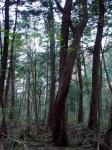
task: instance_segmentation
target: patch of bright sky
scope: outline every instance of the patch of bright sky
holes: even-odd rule
[[[31,47],[36,49],[38,51],[44,52],[45,51],[44,47],[43,49],[39,43],[40,43],[40,42],[38,38],[35,38],[35,44],[36,42],[35,47],[33,44]],[[0,11],[1,9],[0,16],[0,21],[2,24],[4,16],[2,15],[4,15],[2,9],[4,5],[4,3],[2,2],[0,2]],[[40,19],[42,20],[39,20],[38,30],[42,32],[42,30],[44,27],[44,19]],[[15,10],[15,5],[14,5],[9,8],[11,8],[10,11],[11,18],[14,20],[15,18],[15,14],[14,16]],[[31,7],[34,9],[35,9],[39,8],[40,4],[38,0],[37,2],[32,3]],[[89,44],[91,47],[94,43],[96,30],[93,30],[92,33],[93,37],[92,35],[93,42],[90,42]],[[26,8],[27,4],[28,5],[27,2],[25,6],[23,5],[24,6],[19,6],[18,9],[22,11],[27,9]],[[56,13],[55,16],[55,20],[59,22],[60,22],[60,15],[59,17]],[[105,38],[103,38],[102,43],[103,47],[105,44],[105,40],[108,40]],[[62,4],[61,2],[62,8],[64,6],[65,2],[65,0],[62,0]]]

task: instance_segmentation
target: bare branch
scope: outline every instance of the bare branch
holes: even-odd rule
[[[87,0],[82,0],[82,4],[81,2],[82,8],[82,15],[80,19],[80,21],[75,27],[73,24],[71,19],[70,23],[70,27],[73,33],[73,36],[75,36],[75,32],[77,31],[81,33],[83,32],[83,28],[85,28],[86,23],[87,25],[88,17],[88,13],[87,4]]]
[[[58,0],[55,0],[55,2],[60,12],[63,13],[64,9],[63,8],[60,4]]]

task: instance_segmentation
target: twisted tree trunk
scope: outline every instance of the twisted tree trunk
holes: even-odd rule
[[[68,44],[68,40],[66,40],[66,37],[68,36],[62,36],[63,38],[62,40],[67,42],[65,46],[65,43],[63,48],[63,46],[61,47],[62,49],[60,49],[61,53],[60,58],[60,78],[58,91],[55,99],[53,115],[53,121],[52,132],[54,144],[57,146],[67,146],[68,142],[67,141],[67,136],[66,127],[63,119],[65,116],[65,107],[66,99],[68,94],[71,78],[73,67],[76,57],[78,49],[80,44],[80,40],[82,36],[84,30],[87,23],[88,18],[87,9],[87,1],[85,0],[83,0],[81,4],[82,6],[82,16],[81,20],[77,26],[76,24],[75,28],[71,23],[70,18],[71,11],[72,5],[72,0],[66,0],[65,7],[66,5],[67,12],[65,11],[64,10],[62,11],[67,13],[63,14],[62,22],[63,24],[63,29],[65,25],[68,32],[67,32],[69,35],[69,26],[71,25],[71,28],[73,32],[73,40],[72,45],[70,49],[66,49],[66,45],[69,45]],[[68,13],[69,11],[69,14],[65,14]],[[64,19],[66,20],[63,20]]]

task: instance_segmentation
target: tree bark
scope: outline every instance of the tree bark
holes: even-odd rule
[[[46,66],[46,89],[45,102],[45,107],[43,119],[43,120],[44,125],[46,121],[47,107],[48,100],[49,86],[49,72],[48,61],[47,59]],[[50,114],[49,113],[49,115],[50,115]],[[49,117],[49,116],[48,115],[48,117]]]
[[[2,47],[3,47],[2,43],[2,39],[1,26],[1,21],[0,24],[0,46],[1,50],[0,53],[2,57]]]
[[[7,67],[8,51],[9,41],[9,0],[6,0],[5,3],[5,26],[4,41],[4,45],[2,54],[1,59],[1,68],[0,83],[0,104],[3,105],[3,104],[4,98],[3,100],[4,97],[2,96],[4,96],[5,82],[6,73]]]
[[[72,6],[72,0],[66,0],[65,3],[65,5],[63,9],[63,13],[62,20],[61,29],[60,44],[60,61],[59,66],[60,64],[59,69],[59,78],[61,81],[61,78],[64,67],[66,60],[68,45],[69,30],[70,22],[70,18]],[[61,119],[60,121],[61,125],[59,130],[58,133],[60,132],[60,135],[56,135],[57,137],[55,137],[55,134],[57,134],[56,131],[57,133],[57,128],[54,133],[54,131],[53,132],[53,139],[55,144],[57,145],[59,144],[60,146],[60,144],[64,145],[68,143],[66,131],[66,123],[65,108],[65,103],[64,106],[64,110],[62,112],[62,117],[59,119]],[[54,102],[53,114],[57,113],[55,111],[55,109],[58,109],[55,107],[57,107],[55,103]],[[54,124],[54,118],[57,116],[53,116],[52,119]],[[53,124],[52,123],[53,131],[54,129],[55,128]],[[60,5],[57,4],[60,4],[56,2],[58,7],[58,9]],[[57,142],[56,140],[58,139],[59,137],[59,140],[61,140]],[[61,136],[62,139],[60,139]],[[55,100],[56,102],[56,99]]]
[[[97,29],[97,33],[94,47],[93,56],[93,60],[92,77],[92,86],[91,97],[90,110],[89,117],[88,128],[92,129],[93,130],[98,129],[98,118],[99,114],[98,105],[100,98],[100,56],[101,44],[103,32],[104,20],[104,2],[103,0],[99,0],[99,19]]]
[[[9,117],[11,121],[12,120],[13,121],[14,120],[15,110],[14,111],[15,107],[15,62],[14,47],[16,35],[15,37],[17,23],[18,5],[18,0],[17,2],[15,16],[15,22],[13,30],[13,35],[11,43],[11,49],[10,60],[9,73],[8,77],[9,75],[9,80],[11,80],[11,108]],[[10,85],[7,85],[7,89],[8,87]],[[6,96],[7,98],[7,95]]]
[[[27,133],[31,132],[30,131],[30,120],[31,116],[30,111],[30,71],[28,71],[27,80],[27,122],[28,124],[27,129]]]
[[[84,30],[87,23],[88,18],[87,11],[87,2],[88,1],[84,0],[82,2],[82,8],[83,16],[81,19],[81,20],[77,26],[75,28],[72,24],[71,26],[73,33],[73,40],[72,45],[69,52],[69,50],[66,51],[66,47],[63,48],[65,49],[59,49],[61,50],[60,61],[60,67],[61,73],[60,78],[58,91],[56,96],[54,104],[53,119],[52,133],[53,137],[53,141],[56,146],[67,146],[67,135],[65,125],[63,121],[63,120],[65,113],[65,104],[69,89],[73,67],[76,57],[78,49],[80,44],[80,40]],[[72,3],[73,2],[69,0],[69,4],[66,5],[70,7],[67,8],[67,11],[71,11]],[[64,24],[66,26],[67,23],[69,28],[70,23],[70,13],[69,16]],[[67,36],[63,37],[63,42],[64,40],[67,42],[66,44],[67,46],[69,41],[66,41],[66,37]],[[66,57],[65,55],[65,51],[66,53]],[[66,2],[67,4],[67,1]]]
[[[2,122],[2,127],[1,131],[2,129],[1,133],[7,132],[6,131],[6,118],[5,113],[6,109],[5,111],[6,105],[4,100],[5,84],[6,75],[7,67],[8,52],[9,40],[9,0],[6,0],[5,3],[5,26],[4,39],[4,43],[2,55],[1,60],[1,67],[0,82],[0,104],[2,107],[2,115],[3,113]],[[2,138],[2,134],[0,134],[0,138]]]
[[[55,38],[54,23],[54,15],[53,8],[53,4],[51,0],[49,0],[49,8],[50,6],[49,11],[49,15],[48,13],[49,17],[48,23],[49,27],[50,37],[49,36],[50,40],[50,67],[51,73],[50,77],[51,76],[50,91],[49,104],[48,119],[48,126],[50,126],[51,128],[52,124],[52,118],[53,110],[53,106],[55,95],[55,79],[56,81],[55,76]]]
[[[82,123],[83,121],[83,111],[84,113],[83,106],[83,82],[82,78],[81,65],[81,58],[80,53],[78,57],[77,55],[77,66],[78,72],[79,86],[79,104],[78,117],[78,123]]]

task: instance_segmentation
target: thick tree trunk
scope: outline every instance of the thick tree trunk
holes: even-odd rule
[[[87,22],[87,1],[85,0],[83,0],[82,5],[83,10],[82,11],[83,16],[80,23],[75,27],[71,25],[71,26],[73,33],[74,40],[73,41],[72,46],[70,52],[68,49],[67,52],[66,51],[66,47],[63,49],[59,49],[61,50],[60,61],[60,78],[58,91],[55,99],[53,115],[53,124],[52,129],[53,141],[56,146],[65,146],[68,144],[67,139],[66,127],[63,119],[65,114],[65,106],[67,95],[68,95],[69,87],[71,79],[72,72],[74,63],[76,58],[78,47],[79,49],[80,41],[82,34]],[[70,6],[67,8],[67,12],[72,10],[71,9],[72,1],[68,0],[70,1],[66,1],[66,3],[68,2],[67,6]],[[70,22],[70,13],[68,17],[69,18],[65,21],[67,22],[63,22],[65,26],[68,24],[68,28],[69,29]],[[67,42],[66,45],[68,45],[68,40],[66,41],[63,35],[63,39],[62,40]],[[65,52],[66,52],[66,56],[65,57]],[[70,31],[68,30],[68,32]],[[63,17],[64,19],[64,16]]]
[[[98,117],[99,109],[98,111],[99,106],[98,106],[100,98],[100,56],[101,44],[103,32],[104,20],[104,4],[103,0],[99,0],[99,19],[98,23],[97,32],[94,48],[93,55],[93,61],[92,78],[92,88],[91,97],[90,110],[89,117],[88,128],[89,128],[93,130],[98,129]]]
[[[55,143],[55,145],[60,146],[66,146],[67,144],[67,142],[66,137],[67,139],[66,131],[66,127],[64,123],[63,124],[64,120],[62,119],[66,116],[64,116],[65,112],[65,104],[68,93],[70,83],[72,72],[73,67],[75,59],[76,59],[76,53],[77,49],[76,51],[70,52],[67,59],[66,65],[63,71],[63,73],[60,79],[59,87],[56,98],[55,99],[54,108],[53,125],[53,140]],[[80,40],[80,38],[78,42],[74,41],[75,45],[76,45],[77,42],[79,44]],[[80,46],[78,45],[77,45],[78,48]]]
[[[62,19],[61,30],[60,45],[60,58],[59,75],[61,78],[62,71],[63,71],[66,60],[68,48],[68,41],[69,33],[70,19],[71,12],[72,6],[72,0],[66,0],[65,5],[63,9],[63,14]]]
[[[62,20],[61,29],[60,46],[60,56],[59,77],[59,78],[61,82],[61,78],[64,67],[66,61],[68,45],[69,30],[70,22],[70,18],[72,6],[72,0],[66,0],[65,3],[65,5],[63,9],[63,13]],[[56,121],[57,116],[54,116],[56,115],[56,111],[58,107],[62,108],[60,106],[56,106],[56,104],[54,103],[53,113],[54,115],[52,118],[53,122],[52,126],[53,128],[53,140],[56,146],[57,145],[67,145],[68,141],[67,139],[66,128],[66,118],[65,113],[66,115],[65,110],[65,101],[63,104],[64,108],[63,106],[64,109],[62,110],[62,114],[61,118],[59,117],[61,119],[57,120]],[[57,127],[54,126],[54,125],[56,122],[59,123],[59,128],[57,123]],[[57,97],[56,96],[55,102],[56,102],[57,101]],[[67,91],[68,93],[68,88]],[[59,122],[60,120],[60,124]]]

